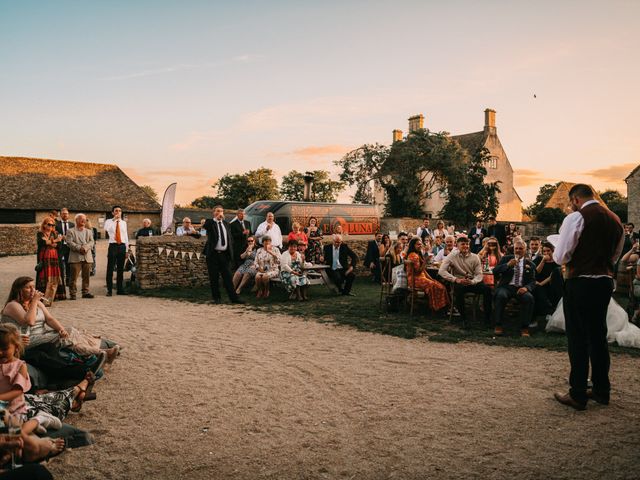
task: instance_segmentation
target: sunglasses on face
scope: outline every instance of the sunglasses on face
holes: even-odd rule
[[[53,227],[55,226],[55,224],[51,224],[49,223],[47,224],[46,225],[46,226]]]

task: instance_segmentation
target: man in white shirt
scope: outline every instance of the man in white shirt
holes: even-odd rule
[[[127,226],[126,222],[122,220],[122,209],[119,205],[112,208],[112,218],[106,220],[104,224],[104,229],[109,239],[107,269],[106,276],[107,296],[112,296],[113,284],[113,272],[115,267],[117,273],[116,278],[116,291],[118,295],[126,295],[123,285],[124,265],[129,242]]]
[[[541,242],[538,237],[531,237],[529,241],[529,259],[534,262],[538,259],[542,257],[542,253]]]
[[[434,258],[433,262],[439,263],[443,261],[447,255],[457,250],[455,246],[456,242],[456,238],[451,235],[447,235],[444,240],[445,247],[439,251]]]
[[[423,222],[422,226],[418,227],[416,233],[423,243],[424,243],[425,239],[427,238],[432,239],[433,235],[429,227],[430,223],[430,219],[426,216],[423,220]]]
[[[563,306],[571,370],[569,379],[570,389],[567,394],[555,393],[554,397],[559,402],[577,410],[585,410],[589,398],[603,405],[609,404],[610,390],[609,370],[610,362],[607,339],[607,313],[613,290],[614,265],[618,260],[624,244],[623,226],[617,216],[597,201],[590,186],[576,183],[569,192],[569,199],[573,212],[564,219],[553,257],[556,263],[565,265],[566,275],[563,298]],[[593,388],[588,390],[587,385],[590,366]]]
[[[262,239],[265,235],[270,237],[272,241],[272,245],[282,249],[282,235],[280,227],[276,224],[274,220],[275,218],[273,212],[268,212],[266,216],[266,220],[259,225],[254,236],[255,236],[259,243],[262,244]]]
[[[190,217],[183,217],[183,225],[178,227],[176,230],[176,236],[191,236],[195,238],[200,238],[200,233],[193,226]]]

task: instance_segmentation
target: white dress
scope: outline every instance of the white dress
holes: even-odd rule
[[[640,348],[640,328],[629,322],[627,312],[612,298],[609,304],[607,314],[607,338],[609,343],[617,342],[619,346],[628,347]],[[554,313],[548,317],[548,322],[545,330],[548,332],[565,332],[565,320],[563,310],[563,303],[561,299]]]

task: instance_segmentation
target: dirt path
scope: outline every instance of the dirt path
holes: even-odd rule
[[[114,338],[126,346],[123,354],[96,388],[98,400],[87,404],[81,413],[68,421],[95,434],[97,445],[65,453],[48,464],[57,479],[173,479],[338,478],[351,479],[464,478],[517,479],[562,478],[639,478],[640,400],[639,359],[615,355],[612,364],[612,406],[589,405],[587,412],[573,412],[552,401],[553,390],[566,390],[567,354],[528,349],[511,349],[471,344],[442,344],[370,334],[283,316],[272,316],[232,307],[197,305],[150,298],[104,296],[104,245],[100,245],[98,277],[91,278],[96,299],[59,302],[53,313],[66,323]],[[14,277],[33,273],[34,257],[0,258],[0,295],[5,296]]]

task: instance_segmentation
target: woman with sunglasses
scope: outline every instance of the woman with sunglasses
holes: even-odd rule
[[[239,295],[245,285],[254,279],[256,275],[255,260],[256,256],[255,237],[250,235],[247,239],[247,247],[244,252],[240,255],[240,259],[242,262],[236,271],[233,277],[233,283],[236,293]]]
[[[502,256],[498,240],[494,237],[489,237],[485,245],[479,253],[478,253],[484,272],[490,272],[499,262]],[[493,273],[485,273],[483,276],[483,283],[493,288],[495,280]]]
[[[46,306],[50,306],[54,301],[61,274],[58,253],[59,245],[63,238],[55,229],[55,221],[53,217],[45,217],[37,234],[37,263],[36,267],[37,275],[37,282],[36,289],[40,291],[45,292],[42,301]]]

